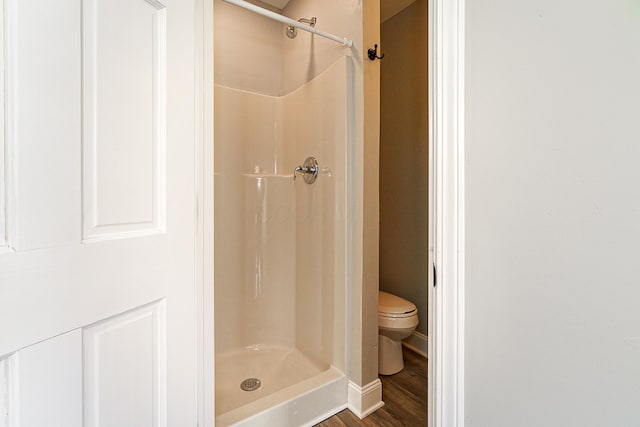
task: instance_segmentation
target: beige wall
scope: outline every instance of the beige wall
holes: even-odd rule
[[[380,289],[401,296],[417,305],[420,321],[417,331],[427,335],[428,247],[427,235],[428,227],[428,201],[427,164],[428,160],[427,35],[427,0],[418,0],[413,4],[383,23],[381,27],[382,50],[385,56],[381,63],[380,176]]]
[[[361,28],[362,10],[358,0],[291,0],[283,10],[283,14],[293,19],[317,17],[317,23],[316,28],[342,37],[346,37],[354,41],[354,48],[350,49],[330,40],[299,30],[296,39],[287,39],[283,46],[283,89],[286,94],[312,79],[333,64],[336,60],[345,55],[352,56],[358,62],[357,53],[361,48],[362,39]],[[361,81],[361,76],[357,76],[357,80]]]
[[[364,69],[364,128],[362,173],[364,181],[363,210],[362,312],[361,317],[363,326],[362,339],[362,380],[365,385],[378,378],[378,306],[379,274],[379,192],[380,86],[380,61],[370,61],[366,56],[367,48],[380,43],[380,0],[368,0],[364,7]]]
[[[285,37],[282,24],[220,0],[214,0],[215,11],[214,16],[214,45],[215,81],[217,85],[255,92],[263,94],[277,96],[282,95],[282,44]],[[280,11],[263,3],[253,1],[253,3],[273,11]]]

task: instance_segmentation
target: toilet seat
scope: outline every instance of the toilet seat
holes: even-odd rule
[[[381,291],[379,293],[378,320],[379,328],[388,329],[404,329],[415,328],[418,323],[417,309],[414,304],[400,297]]]
[[[411,330],[415,329],[419,321],[417,314],[416,312],[412,315],[407,317],[396,317],[378,316],[378,323],[379,329],[400,330]]]
[[[417,309],[408,312],[402,313],[392,313],[378,312],[378,316],[380,317],[391,318],[402,318],[411,317],[417,315]]]
[[[395,295],[393,295],[383,291],[379,291],[378,315],[381,317],[400,318],[413,316],[417,314],[417,308],[413,303]]]

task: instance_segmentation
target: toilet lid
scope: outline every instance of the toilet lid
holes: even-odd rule
[[[379,291],[379,301],[378,310],[379,314],[387,314],[391,315],[406,314],[416,311],[416,306],[412,303],[402,298],[386,292]]]

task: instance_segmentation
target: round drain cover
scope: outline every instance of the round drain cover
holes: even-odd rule
[[[244,391],[252,391],[256,390],[261,387],[261,382],[259,379],[255,378],[248,378],[241,382],[240,388]]]

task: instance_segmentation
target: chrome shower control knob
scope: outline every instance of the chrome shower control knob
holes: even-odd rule
[[[298,166],[294,169],[293,178],[295,182],[295,180],[298,172],[302,172],[305,183],[312,184],[316,181],[318,173],[318,163],[316,157],[311,156],[306,158],[302,166]]]

